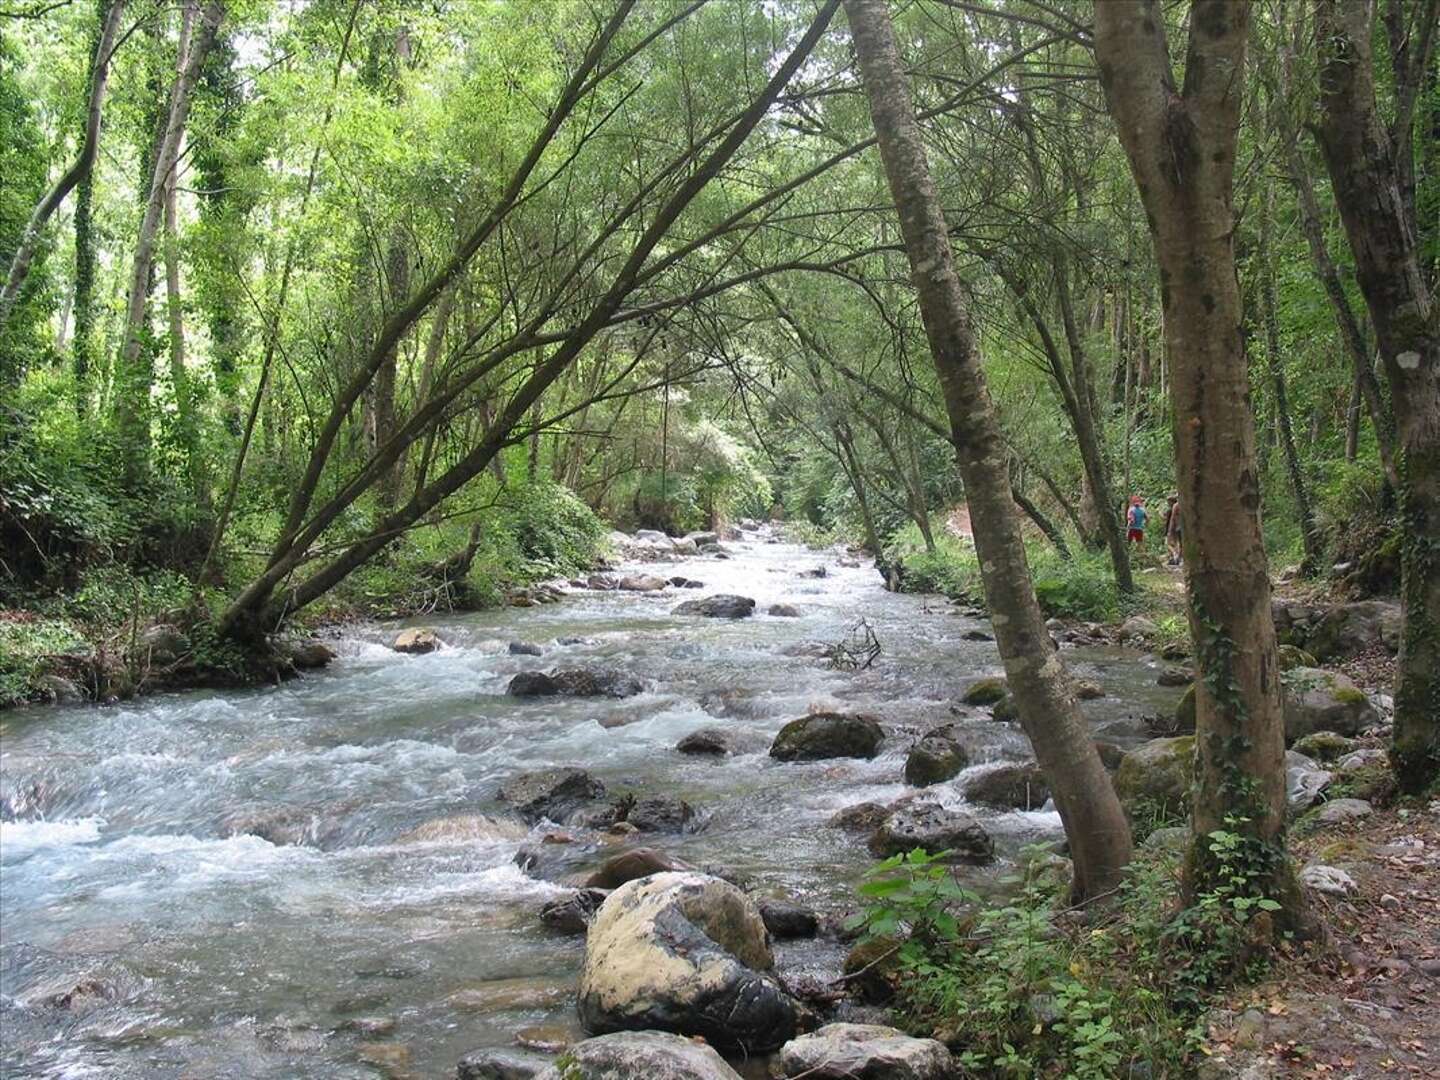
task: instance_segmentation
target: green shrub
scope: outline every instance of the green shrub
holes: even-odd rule
[[[1115,583],[1112,567],[1105,553],[1073,549],[1071,559],[1063,559],[1050,546],[1042,547],[1037,546],[1028,553],[1036,595],[1042,609],[1047,616],[1101,622],[1114,621],[1122,615],[1125,609],[1120,592]]]

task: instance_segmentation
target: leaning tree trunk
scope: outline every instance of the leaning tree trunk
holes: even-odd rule
[[[145,448],[148,444],[149,403],[138,399],[142,391],[148,397],[148,381],[139,369],[146,346],[146,316],[157,234],[163,211],[166,187],[178,162],[179,152],[195,84],[225,11],[219,0],[208,0],[197,31],[181,58],[181,64],[171,91],[167,121],[155,155],[148,199],[137,240],[132,267],[123,343],[117,362],[117,424],[127,479],[132,485],[146,472]],[[187,25],[193,25],[194,5],[188,4],[184,15]],[[182,40],[189,30],[182,30]]]
[[[955,271],[946,223],[931,175],[885,0],[844,0],[890,190],[897,208],[933,359],[941,383],[966,490],[985,591],[1009,685],[1064,824],[1075,866],[1074,893],[1085,900],[1114,889],[1131,854],[1131,837],[1127,821],[1079,711],[1069,676],[1052,647],[1033,589],[1008,474],[1008,454],[990,400],[961,284]]]
[[[1420,793],[1440,776],[1440,305],[1436,305],[1423,277],[1414,221],[1409,219],[1397,163],[1376,106],[1369,7],[1344,0],[1317,0],[1319,37],[1322,42],[1320,144],[1352,251],[1391,393],[1398,429],[1397,463],[1403,535],[1401,553],[1403,630],[1398,664],[1392,761],[1401,789]]]
[[[103,24],[92,64],[85,132],[80,154],[35,207],[18,244],[3,286],[0,290],[0,330],[5,326],[17,302],[45,225],[73,188],[91,175],[98,150],[103,104],[108,83],[109,66],[126,0],[114,0]]]
[[[1184,88],[1176,86],[1167,47],[1163,11],[1157,0],[1110,0],[1096,6],[1096,54],[1101,80],[1149,220],[1160,276],[1178,484],[1185,515],[1184,543],[1190,626],[1196,649],[1196,767],[1185,888],[1189,898],[1233,886],[1228,869],[1212,851],[1210,833],[1223,829],[1241,835],[1248,886],[1280,902],[1297,918],[1301,901],[1284,849],[1286,801],[1282,691],[1260,515],[1260,488],[1234,249],[1233,174],[1244,86],[1245,46],[1250,14],[1249,0],[1192,0]]]

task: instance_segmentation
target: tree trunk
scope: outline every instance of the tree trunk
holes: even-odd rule
[[[98,150],[104,100],[108,83],[109,68],[125,6],[125,0],[114,0],[103,22],[99,40],[93,55],[84,139],[77,160],[68,168],[35,207],[17,246],[3,286],[0,290],[0,331],[4,328],[17,302],[45,225],[73,188],[91,175]]]
[[[1066,828],[1075,868],[1073,888],[1078,899],[1096,898],[1116,887],[1132,850],[1129,827],[1079,711],[1070,678],[1051,645],[1033,589],[1009,479],[1009,459],[988,393],[964,295],[954,265],[946,223],[930,172],[885,0],[844,0],[889,186],[898,212],[932,356],[943,391],[967,495],[985,592],[1011,691]]]
[[[1319,140],[1355,261],[1391,393],[1398,429],[1397,461],[1403,534],[1401,553],[1403,630],[1398,664],[1392,761],[1401,789],[1417,794],[1440,777],[1440,328],[1436,306],[1423,278],[1415,230],[1407,216],[1402,177],[1376,107],[1369,6],[1333,0],[1317,0],[1319,36],[1325,47],[1322,54]]]
[[[1164,31],[1165,13],[1155,0],[1110,0],[1096,6],[1096,54],[1101,80],[1147,214],[1159,267],[1178,483],[1185,520],[1184,541],[1190,624],[1198,661],[1192,836],[1183,878],[1187,899],[1234,887],[1230,869],[1211,851],[1212,831],[1239,833],[1246,889],[1278,901],[1296,918],[1302,902],[1284,851],[1286,799],[1282,694],[1264,545],[1260,525],[1260,496],[1233,238],[1232,188],[1250,11],[1248,0],[1191,0],[1184,89],[1176,87]]]
[[[207,0],[197,33],[182,57],[180,67],[171,92],[167,120],[156,152],[147,203],[138,234],[131,275],[123,342],[116,366],[117,396],[116,420],[127,482],[133,489],[148,470],[149,418],[148,400],[149,381],[141,367],[148,367],[148,359],[142,363],[142,353],[146,346],[146,318],[156,239],[162,215],[166,187],[175,168],[193,92],[205,57],[215,37],[225,7],[217,0]],[[183,16],[188,27],[194,25],[195,3],[186,4]],[[182,41],[188,40],[191,32],[182,28]]]
[[[1296,187],[1302,230],[1306,237],[1316,275],[1319,279],[1335,317],[1338,330],[1372,423],[1380,459],[1389,487],[1399,490],[1399,479],[1395,458],[1392,420],[1372,369],[1364,337],[1326,243],[1319,207],[1312,180],[1298,151],[1292,151],[1289,166],[1290,176]]]
[[[389,442],[395,431],[396,409],[395,402],[399,343],[398,339],[390,346],[377,372],[372,402],[373,414],[369,433],[372,453]],[[393,310],[403,302],[410,290],[410,257],[408,240],[402,226],[396,226],[389,239],[386,265],[387,309]],[[403,461],[397,460],[394,466],[387,470],[376,487],[377,506],[382,514],[393,508],[398,497]]]
[[[1263,198],[1260,237],[1262,311],[1265,328],[1267,360],[1275,400],[1274,416],[1302,532],[1304,557],[1302,571],[1307,577],[1318,572],[1322,553],[1320,537],[1295,443],[1291,421],[1287,386],[1279,337],[1274,258],[1271,248],[1274,193],[1273,187],[1268,187]]]
[[[164,257],[169,335],[169,353],[172,388],[175,400],[179,438],[193,495],[198,507],[209,508],[209,496],[199,442],[199,425],[185,358],[185,342],[180,277],[178,222],[174,175],[166,184],[164,211]],[[188,42],[182,40],[182,53]]]

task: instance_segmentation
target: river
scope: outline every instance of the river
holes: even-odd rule
[[[495,792],[515,772],[560,763],[588,768],[614,793],[684,796],[705,825],[694,834],[643,839],[694,864],[722,867],[761,895],[785,896],[830,914],[853,907],[853,887],[869,862],[862,839],[825,824],[842,806],[903,795],[902,763],[916,732],[964,714],[978,762],[1027,755],[1020,732],[955,703],[969,681],[1001,672],[994,644],[963,637],[986,626],[942,599],[886,593],[875,570],[752,532],[727,547],[732,557],[696,556],[663,564],[663,572],[702,580],[706,588],[649,593],[573,591],[559,604],[423,619],[447,644],[428,656],[401,655],[388,648],[397,626],[355,628],[334,643],[340,658],[326,670],[260,691],[172,693],[118,705],[20,709],[0,719],[0,792],[9,808],[0,830],[0,1066],[5,1077],[300,1077],[449,1076],[462,1053],[477,1047],[566,1038],[576,1027],[570,997],[584,942],[542,928],[535,913],[564,887],[520,870],[514,856],[538,838],[510,825],[482,835],[441,825],[410,837],[425,822],[476,813],[505,817]],[[872,713],[888,728],[886,746],[874,760],[781,764],[765,753],[781,724],[816,707]],[[1104,685],[1106,697],[1085,704],[1091,718],[1139,738],[1138,717],[1172,708],[1177,692],[1155,686],[1155,658],[1120,650],[1065,650],[1073,670]],[[625,699],[509,698],[504,689],[515,673],[558,666],[609,666],[647,680],[647,692]],[[1056,814],[977,811],[1005,856],[1032,839],[1059,837]],[[830,670],[814,645],[842,640],[863,616],[884,648],[864,672]],[[735,592],[758,600],[757,616],[736,622],[671,614],[679,600]],[[675,742],[698,728],[727,727],[742,751],[720,760],[677,754]],[[842,947],[824,940],[781,948],[781,967],[832,975]],[[541,645],[544,656],[510,655],[511,640]],[[597,861],[615,849],[578,845],[575,858]],[[798,607],[798,619],[763,614],[779,601]],[[964,803],[954,784],[932,789],[949,805]]]

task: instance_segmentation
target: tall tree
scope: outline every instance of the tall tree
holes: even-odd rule
[[[1422,270],[1415,205],[1413,133],[1415,102],[1433,54],[1440,12],[1438,0],[1418,0],[1410,6],[1419,18],[1409,24],[1398,0],[1386,7],[1387,28],[1395,74],[1396,111],[1388,129],[1377,106],[1372,20],[1376,6],[1339,0],[1315,0],[1321,52],[1319,140],[1356,266],[1393,402],[1398,432],[1397,459],[1403,534],[1401,551],[1403,627],[1395,699],[1395,725],[1390,757],[1402,789],[1418,793],[1440,778],[1440,312]]]
[[[1196,683],[1196,770],[1185,884],[1190,897],[1229,885],[1227,871],[1211,850],[1211,832],[1235,831],[1248,840],[1247,864],[1257,886],[1298,914],[1299,898],[1284,850],[1286,804],[1282,694],[1265,550],[1260,525],[1260,490],[1235,252],[1232,195],[1251,9],[1248,0],[1191,0],[1183,87],[1177,85],[1169,51],[1164,9],[1156,0],[1107,0],[1096,5],[1095,50],[1102,84],[1148,218],[1160,277],[1177,477],[1185,519],[1184,542],[1190,625],[1199,667]]]
[[[4,285],[0,290],[0,329],[4,328],[15,306],[46,223],[78,183],[90,175],[98,151],[103,107],[107,89],[110,65],[125,7],[125,0],[114,0],[105,19],[95,51],[91,71],[84,137],[77,159],[61,176],[36,206],[12,259]]]
[[[1008,453],[991,403],[964,293],[955,268],[947,225],[930,169],[885,0],[844,0],[891,195],[898,213],[911,273],[952,430],[997,642],[1018,713],[1049,783],[1067,833],[1074,862],[1073,892],[1079,900],[1094,898],[1114,888],[1131,853],[1131,836],[1127,821],[1079,711],[1071,680],[1053,648],[1035,597],[1010,483]]]
[[[139,370],[149,362],[141,357],[146,345],[146,318],[156,244],[169,183],[177,165],[192,96],[205,56],[214,40],[225,9],[220,0],[207,0],[199,21],[198,32],[194,31],[196,0],[189,0],[183,8],[181,38],[183,50],[170,94],[165,124],[156,149],[145,210],[139,227],[131,272],[123,341],[116,367],[116,425],[127,483],[134,487],[148,470],[149,422],[149,379]]]

